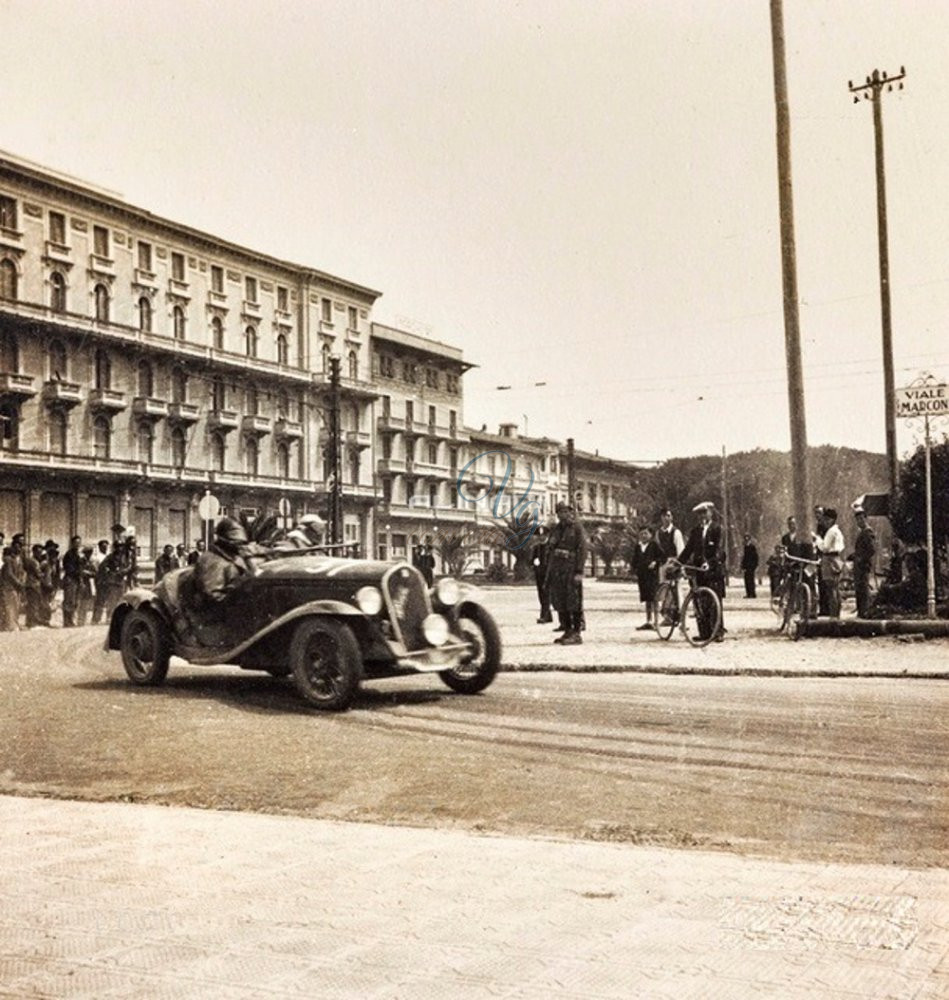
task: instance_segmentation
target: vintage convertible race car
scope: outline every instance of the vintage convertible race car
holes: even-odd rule
[[[172,654],[197,665],[231,664],[281,677],[291,675],[302,698],[318,709],[341,710],[349,706],[362,680],[435,671],[452,690],[473,694],[486,688],[497,674],[501,653],[500,635],[494,620],[477,599],[476,591],[450,578],[439,579],[430,592],[419,570],[405,563],[387,563],[306,553],[270,558],[229,595],[219,619],[209,624],[190,610],[191,568],[169,572],[155,588],[138,588],[128,592],[112,614],[106,644],[107,650],[120,650],[127,675],[137,685],[159,685],[165,680]]]

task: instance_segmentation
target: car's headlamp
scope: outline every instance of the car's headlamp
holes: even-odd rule
[[[439,602],[446,606],[452,606],[457,603],[460,597],[460,589],[456,580],[450,577],[445,577],[437,581],[435,585],[435,594]]]
[[[442,616],[434,613],[427,616],[422,623],[422,631],[425,639],[431,646],[441,646],[446,642],[449,636],[449,628],[447,620]]]
[[[357,605],[362,613],[369,616],[373,616],[377,614],[381,611],[383,603],[382,595],[379,589],[373,586],[364,586],[356,593],[355,597]]]

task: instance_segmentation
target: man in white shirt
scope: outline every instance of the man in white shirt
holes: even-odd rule
[[[814,543],[820,555],[820,589],[826,601],[827,613],[834,618],[840,618],[840,605],[839,582],[844,563],[845,540],[842,532],[837,523],[837,511],[832,508],[825,508],[822,516],[827,527],[822,537],[814,534]]]

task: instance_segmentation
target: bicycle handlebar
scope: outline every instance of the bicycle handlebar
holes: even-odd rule
[[[792,555],[785,553],[785,559],[803,564],[816,566],[820,564],[820,559],[812,560]]]

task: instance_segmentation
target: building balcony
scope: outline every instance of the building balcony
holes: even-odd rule
[[[395,417],[389,414],[383,414],[377,418],[377,430],[381,433],[394,433],[403,431],[405,427],[405,422],[404,418]]]
[[[182,279],[168,278],[168,295],[174,298],[186,299],[190,299],[190,286],[188,282]]]
[[[168,416],[168,401],[146,396],[134,397],[132,404],[132,412],[138,419],[149,421],[157,421]]]
[[[406,460],[390,457],[388,458],[380,458],[377,462],[377,470],[379,475],[387,475],[402,474],[406,472]]]
[[[133,284],[146,289],[157,289],[158,286],[157,277],[154,272],[140,268],[135,268],[134,275]]]
[[[199,420],[200,411],[198,405],[185,402],[173,402],[168,404],[168,419],[172,422],[183,425],[190,425],[195,423]]]
[[[46,249],[46,257],[48,260],[66,264],[71,264],[72,260],[70,247],[53,241],[47,240],[45,245]]]
[[[272,429],[272,419],[267,416],[250,414],[242,416],[241,427],[242,433],[249,436],[260,437],[269,434]]]
[[[427,433],[428,424],[419,421],[405,419],[403,431],[406,436],[418,437]]]
[[[57,380],[49,380],[44,384],[43,393],[44,402],[51,407],[62,409],[71,409],[82,401],[80,384]]]
[[[16,373],[0,372],[0,398],[13,398],[23,400],[31,398],[36,395],[35,381],[34,376]]]
[[[276,420],[274,427],[275,436],[281,439],[290,441],[295,440],[300,440],[303,436],[303,426],[301,422],[288,419],[289,418],[281,417]]]
[[[419,461],[413,463],[413,470],[415,475],[431,478],[453,478],[448,467],[434,463]]]
[[[259,302],[247,300],[246,299],[242,301],[242,316],[247,319],[259,319],[261,315],[261,307]]]
[[[91,409],[112,413],[119,412],[127,408],[126,394],[120,391],[102,388],[90,390],[88,402]]]
[[[227,294],[221,291],[209,290],[207,301],[208,305],[218,309],[226,309],[227,305]]]
[[[371,446],[371,436],[369,432],[353,430],[346,430],[344,433],[344,439],[347,446],[356,448],[363,451]]]
[[[115,264],[113,259],[92,252],[89,256],[89,271],[93,274],[97,274],[115,277]]]
[[[240,419],[239,414],[235,411],[223,409],[215,409],[208,412],[207,424],[209,431],[215,431],[228,432],[237,428],[240,426]]]

